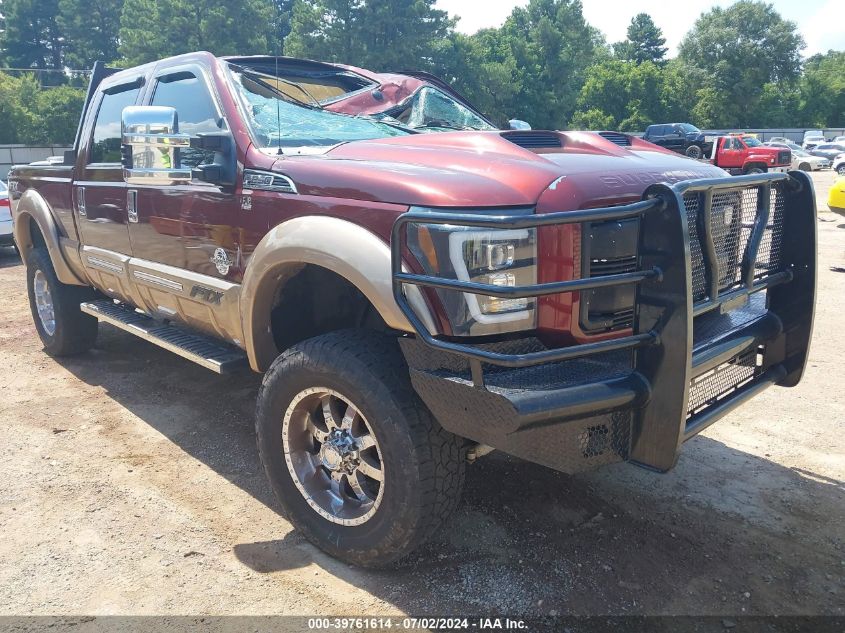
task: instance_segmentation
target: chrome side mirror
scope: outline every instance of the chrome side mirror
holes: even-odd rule
[[[525,131],[533,129],[530,124],[522,120],[515,119],[511,119],[509,122],[509,129],[514,130],[521,130]]]
[[[122,130],[122,160],[124,179],[128,184],[171,185],[190,183],[192,179],[191,168],[181,168],[180,149],[190,147],[190,135],[178,133],[178,118],[175,108],[158,106],[130,106],[123,109],[121,124]]]

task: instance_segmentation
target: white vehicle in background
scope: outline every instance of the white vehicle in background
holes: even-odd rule
[[[6,184],[0,180],[0,246],[9,246],[13,245],[13,227],[8,190]]]
[[[772,140],[765,143],[765,145],[773,147],[781,147],[790,149],[792,153],[792,160],[790,168],[794,170],[813,171],[830,168],[831,164],[827,158],[810,154],[802,149],[796,144],[789,141],[783,142]]]
[[[834,158],[832,167],[835,172],[841,176],[845,176],[845,153],[840,154]]]
[[[818,145],[826,142],[823,132],[820,130],[809,130],[805,132],[802,145],[804,150],[810,150],[814,148]]]
[[[845,136],[836,136],[831,142],[835,144],[845,144]]]

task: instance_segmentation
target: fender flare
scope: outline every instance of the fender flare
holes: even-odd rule
[[[390,249],[387,243],[367,229],[346,220],[328,216],[304,216],[289,220],[271,229],[260,242],[251,256],[243,280],[240,297],[243,343],[252,368],[257,371],[265,371],[281,350],[276,349],[269,323],[269,317],[279,288],[306,264],[316,265],[338,274],[358,289],[367,298],[390,328],[412,333],[413,329],[393,298]],[[436,327],[424,299],[417,287],[405,287],[409,302],[431,332],[436,332]]]
[[[31,231],[30,219],[35,221],[42,235],[57,277],[61,283],[72,285],[88,285],[84,280],[77,276],[67,262],[62,250],[61,238],[68,238],[63,235],[49,204],[35,189],[27,189],[16,203],[13,215],[14,219],[14,238],[24,260],[34,245],[34,241]]]

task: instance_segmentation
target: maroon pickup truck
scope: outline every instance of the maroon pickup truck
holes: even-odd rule
[[[9,176],[16,242],[25,260],[33,319],[48,355],[81,354],[94,344],[101,320],[223,374],[247,366],[264,375],[255,417],[258,448],[271,485],[291,522],[321,548],[355,565],[384,566],[407,554],[445,522],[459,499],[466,464],[494,448],[567,473],[624,460],[660,472],[674,467],[683,442],[771,385],[794,386],[802,376],[812,329],[816,273],[815,212],[811,181],[803,172],[736,176],[623,134],[517,130],[421,132],[395,117],[343,114],[300,94],[295,76],[277,74],[266,58],[221,58],[197,52],[118,72],[96,66],[74,148],[58,163],[15,167]]]

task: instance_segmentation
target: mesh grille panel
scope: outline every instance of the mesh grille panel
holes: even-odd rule
[[[717,192],[713,194],[710,227],[716,252],[718,285],[720,295],[742,286],[742,262],[756,219],[760,188],[752,187],[747,189]],[[783,220],[784,206],[783,183],[772,184],[770,198],[769,221],[764,231],[754,266],[754,280],[759,280],[779,270],[781,265],[780,253],[783,236]],[[698,192],[689,192],[683,198],[689,226],[693,300],[698,302],[709,298],[703,253],[699,219],[700,199]]]
[[[688,418],[701,412],[738,388],[754,377],[757,373],[757,352],[755,348],[697,378],[691,380],[688,407]]]
[[[683,198],[684,204],[686,209],[690,236],[690,251],[692,266],[692,279],[693,301],[698,301],[703,300],[706,296],[706,282],[701,243],[698,233],[698,226],[697,219],[699,211],[699,197],[697,193],[686,193]]]

